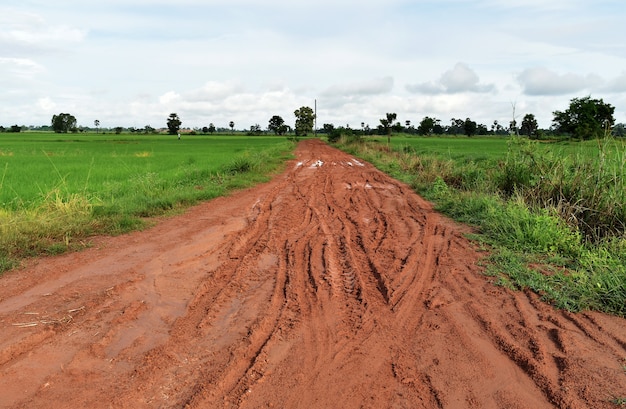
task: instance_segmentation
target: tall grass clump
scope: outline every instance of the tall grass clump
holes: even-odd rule
[[[587,241],[598,242],[606,237],[619,236],[626,234],[626,153],[623,145],[617,142],[608,134],[604,139],[597,140],[597,157],[591,157],[580,152],[573,154],[564,154],[555,150],[547,151],[538,148],[536,143],[520,138],[512,138],[508,155],[500,173],[496,174],[498,189],[508,197],[518,194],[522,196],[525,203],[532,207],[554,209],[569,224],[581,231]]]
[[[30,256],[43,253],[54,254],[65,251],[70,247],[74,237],[84,237],[92,233],[95,225],[91,217],[92,205],[88,198],[80,194],[68,194],[56,189],[45,194],[40,203],[20,210],[11,212],[5,211],[0,212],[0,243],[5,261],[10,266],[14,266],[14,261],[7,261],[14,257]]]
[[[425,149],[419,145],[424,139],[403,140],[404,144],[387,153],[377,141],[350,145],[344,148],[373,163],[382,170],[409,184],[427,198],[434,201],[439,210],[458,220],[476,227],[475,239],[490,246],[490,253],[487,273],[496,277],[496,282],[511,288],[531,288],[557,307],[577,311],[590,308],[626,317],[626,199],[624,143],[609,136],[593,145],[547,144],[516,137],[501,142],[507,145],[500,154],[480,155],[483,145],[472,150],[472,141],[442,139],[443,143],[462,144],[465,155],[455,146],[450,149]],[[437,141],[427,140],[424,145],[436,146]]]

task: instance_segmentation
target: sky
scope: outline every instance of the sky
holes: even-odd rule
[[[165,127],[169,113],[178,113],[183,127],[198,128],[211,124],[226,128],[231,120],[239,130],[258,124],[265,129],[271,116],[278,115],[293,127],[295,110],[303,106],[317,107],[318,127],[325,123],[360,128],[362,123],[376,128],[387,112],[395,112],[399,121],[417,125],[426,116],[434,117],[449,125],[451,118],[468,118],[491,127],[494,121],[504,125],[531,112],[544,129],[551,125],[554,110],[567,110],[571,99],[592,96],[614,106],[616,122],[626,123],[626,6],[619,0],[173,0],[2,0],[0,7],[0,125],[49,125],[54,114],[69,113],[77,118],[78,125],[91,127],[97,119],[102,127]]]

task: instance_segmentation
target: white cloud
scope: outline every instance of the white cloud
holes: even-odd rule
[[[225,82],[209,81],[205,85],[198,89],[185,93],[185,100],[193,102],[210,101],[219,101],[238,93],[243,92],[243,87],[241,84],[230,81]]]
[[[19,9],[0,6],[0,45],[4,52],[19,55],[31,50],[42,51],[63,48],[84,41],[87,34],[86,30],[55,21],[50,21],[37,12],[20,11]]]
[[[526,95],[536,96],[547,95],[565,95],[583,91],[598,86],[602,83],[602,79],[596,75],[591,74],[584,76],[572,73],[559,74],[544,67],[528,68],[518,75],[517,79],[523,90]]]
[[[57,104],[49,97],[43,97],[45,98],[40,98],[37,102],[38,107],[42,110],[45,111],[52,111],[56,108]]]
[[[491,84],[480,84],[478,75],[464,63],[457,63],[454,68],[443,73],[440,80],[405,86],[409,92],[416,93],[421,93],[429,95],[446,94],[452,94],[468,92],[483,93],[491,92],[495,90],[495,85]]]
[[[371,80],[358,82],[350,82],[332,85],[321,93],[322,96],[329,97],[348,97],[370,95],[377,95],[387,93],[393,89],[394,81],[392,77],[385,77]]]
[[[41,73],[45,71],[44,67],[31,59],[23,58],[14,58],[0,57],[0,73],[3,73],[2,77],[11,76],[22,78],[30,78],[37,74]]]
[[[626,93],[626,70],[621,75],[617,77],[612,80],[603,88],[606,92],[617,93]]]
[[[170,91],[166,93],[159,97],[159,100],[160,104],[167,105],[171,105],[176,103],[180,100],[181,96],[177,93],[173,91]]]

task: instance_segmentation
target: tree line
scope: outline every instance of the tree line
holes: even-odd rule
[[[334,141],[344,134],[359,135],[376,135],[387,136],[388,142],[392,132],[426,136],[433,135],[465,135],[469,137],[476,135],[523,135],[533,139],[538,139],[551,136],[564,136],[582,140],[586,140],[603,137],[610,134],[620,137],[626,136],[626,124],[615,124],[614,112],[616,108],[600,99],[593,99],[589,97],[571,99],[568,109],[561,111],[554,111],[552,124],[549,129],[540,129],[534,114],[530,113],[524,115],[522,121],[518,124],[515,114],[508,124],[504,125],[495,120],[490,128],[471,119],[451,118],[448,124],[443,123],[440,119],[428,116],[424,117],[417,126],[413,125],[409,119],[403,123],[397,120],[397,113],[386,113],[385,117],[381,118],[377,127],[372,129],[369,125],[362,122],[360,128],[353,129],[349,125],[336,127],[332,124],[324,124],[321,131],[329,135],[329,140]]]
[[[402,133],[426,136],[431,135],[465,135],[469,137],[476,135],[503,135],[519,134],[535,139],[556,135],[585,140],[601,137],[610,133],[622,137],[626,136],[626,124],[615,124],[614,113],[616,108],[600,99],[594,99],[587,97],[572,99],[568,108],[563,111],[554,111],[552,124],[549,129],[539,129],[535,114],[526,113],[519,124],[514,113],[512,120],[507,124],[501,124],[496,120],[489,126],[475,122],[470,118],[451,118],[447,124],[434,117],[426,116],[415,126],[410,120],[398,121],[396,113],[387,113],[373,129],[362,121],[359,128],[351,128],[350,125],[336,127],[332,124],[324,124],[317,132],[328,135],[330,139],[337,139],[340,134],[377,135],[391,137],[392,133]],[[290,127],[280,115],[273,115],[269,120],[266,131],[279,135],[305,136],[315,130],[315,114],[312,108],[304,106],[294,111],[295,127]],[[77,119],[69,113],[53,114],[50,127],[42,127],[42,130],[51,130],[57,133],[83,132],[91,129],[77,126]],[[206,134],[220,132],[235,131],[235,121],[230,121],[227,128],[218,128],[212,123],[201,128],[187,129],[187,133],[195,134],[200,132]],[[180,134],[182,122],[178,114],[172,112],[166,120],[167,132],[172,135]],[[159,129],[147,125],[142,128],[126,128],[128,132],[146,134],[161,133]],[[259,124],[251,125],[248,135],[259,135],[265,132]],[[24,127],[15,125],[8,128],[0,127],[0,132],[21,132]],[[117,134],[124,132],[125,128],[120,126],[109,129]],[[96,119],[93,123],[98,133],[100,130],[100,121]]]

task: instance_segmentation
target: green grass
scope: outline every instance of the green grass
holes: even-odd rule
[[[0,272],[14,267],[21,258],[41,254],[55,254],[84,244],[86,237],[95,234],[117,234],[144,227],[148,218],[173,212],[195,203],[222,195],[233,189],[246,187],[268,179],[269,174],[279,168],[295,145],[284,138],[231,136],[186,136],[181,140],[167,135],[66,135],[38,133],[0,134]]]
[[[514,288],[530,288],[558,307],[576,311],[587,309],[599,310],[626,317],[626,143],[609,138],[600,143],[593,141],[582,143],[539,143],[516,138],[410,138],[394,137],[390,152],[382,138],[362,143],[345,144],[343,148],[373,163],[382,170],[409,184],[427,198],[435,202],[437,209],[460,221],[477,227],[479,233],[473,238],[489,245],[492,250],[487,272],[499,284]]]

